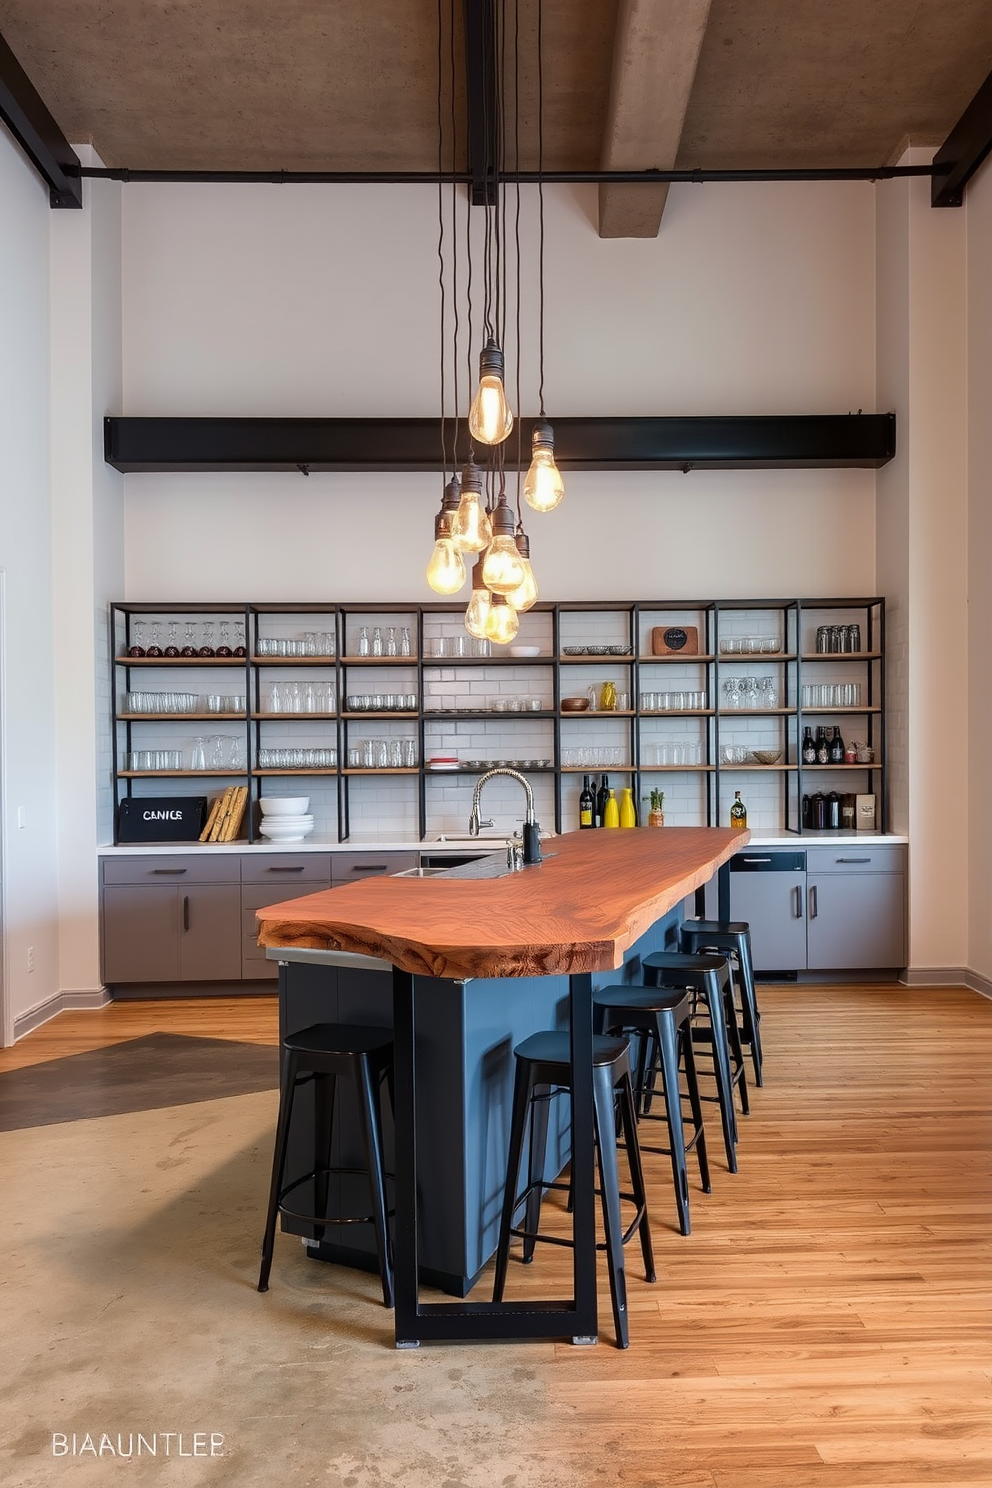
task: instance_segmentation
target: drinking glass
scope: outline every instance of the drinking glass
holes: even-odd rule
[[[168,632],[168,643],[164,650],[164,654],[169,657],[178,657],[180,653],[178,646],[178,634],[179,626],[177,621],[174,620],[169,623]]]
[[[230,623],[227,621],[222,621],[219,628],[220,632],[220,638],[216,653],[218,657],[231,657],[233,654],[230,644]]]
[[[198,654],[203,657],[211,657],[215,655],[213,640],[214,628],[213,623],[209,621],[204,621],[201,628],[202,634],[202,642],[199,648]]]
[[[136,621],[133,628],[134,639],[132,644],[128,648],[128,655],[134,657],[143,657],[146,653],[145,644],[146,626],[144,621]]]
[[[206,759],[205,740],[201,735],[194,739],[190,767],[192,771],[202,771],[206,770]]]
[[[184,643],[180,653],[184,657],[194,657],[197,653],[194,621],[187,621],[185,625],[184,634]]]

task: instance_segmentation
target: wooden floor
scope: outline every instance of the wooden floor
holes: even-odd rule
[[[603,1297],[600,1347],[534,1346],[535,1387],[546,1395],[547,1451],[581,1483],[618,1483],[633,1488],[988,1488],[992,1478],[992,1002],[966,990],[869,986],[761,988],[767,1084],[752,1094],[752,1115],[742,1119],[738,1175],[727,1173],[715,1119],[709,1120],[713,1194],[691,1194],[693,1235],[676,1233],[667,1158],[647,1159],[659,1281],[649,1286],[639,1274],[636,1245],[627,1254],[632,1347],[624,1354],[613,1347],[608,1298]],[[160,1029],[269,1042],[276,1036],[274,999],[112,1006],[97,1013],[65,1014],[0,1056],[0,1070]],[[511,1264],[508,1297],[567,1292],[568,1252],[543,1246],[531,1268]]]

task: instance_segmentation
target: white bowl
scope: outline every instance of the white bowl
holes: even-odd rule
[[[274,842],[290,842],[301,841],[313,832],[315,825],[311,822],[290,827],[274,828],[269,828],[263,825],[261,829],[261,835]]]
[[[535,657],[540,655],[540,646],[516,645],[509,646],[509,655],[516,657]]]
[[[270,816],[299,815],[308,812],[309,802],[309,797],[262,797],[259,802],[263,815]]]

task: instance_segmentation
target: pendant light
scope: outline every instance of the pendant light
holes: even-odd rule
[[[530,561],[530,548],[529,539],[522,528],[518,526],[515,542],[524,572],[524,577],[520,585],[507,595],[508,602],[519,614],[529,610],[538,599],[538,586]]]
[[[513,514],[502,493],[492,516],[492,538],[485,554],[482,576],[487,588],[494,594],[509,595],[524,582],[526,575],[514,537],[515,524]]]
[[[453,595],[463,587],[467,574],[461,551],[451,536],[452,522],[460,504],[460,487],[457,474],[445,487],[441,509],[435,519],[435,546],[426,571],[427,583],[437,593],[443,595]]]
[[[490,599],[490,606],[485,629],[485,636],[496,644],[507,644],[516,637],[519,627],[518,613],[509,603],[505,595],[493,592]]]
[[[474,439],[481,443],[492,446],[502,443],[509,435],[513,426],[513,416],[506,398],[504,382],[504,354],[491,335],[487,340],[480,357],[480,377],[479,386],[469,412],[469,429]]]
[[[487,548],[492,538],[492,529],[489,517],[482,503],[482,473],[471,455],[462,475],[459,505],[452,518],[451,535],[457,547],[464,553],[480,552]]]
[[[487,638],[488,634],[487,626],[491,605],[491,595],[483,580],[482,573],[483,560],[480,558],[473,567],[472,576],[472,594],[466,612],[464,621],[465,627],[469,634],[479,639]]]
[[[534,426],[532,433],[532,459],[523,486],[524,499],[537,512],[549,512],[558,506],[564,495],[564,483],[554,458],[554,434],[552,426],[542,417]]]

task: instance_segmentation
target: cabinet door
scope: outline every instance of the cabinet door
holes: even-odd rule
[[[808,875],[808,964],[811,969],[845,969],[901,967],[905,965],[905,879],[903,874],[881,873],[826,873]]]
[[[185,981],[241,979],[241,886],[234,884],[189,884],[178,889],[181,930],[179,945],[179,977]]]
[[[180,901],[179,892],[174,886],[134,885],[107,885],[103,891],[103,976],[106,983],[171,981],[179,978],[179,945]]]
[[[730,879],[730,919],[747,921],[750,927],[754,965],[759,971],[787,971],[804,969],[806,965],[805,871],[799,869],[791,871],[732,873]]]

